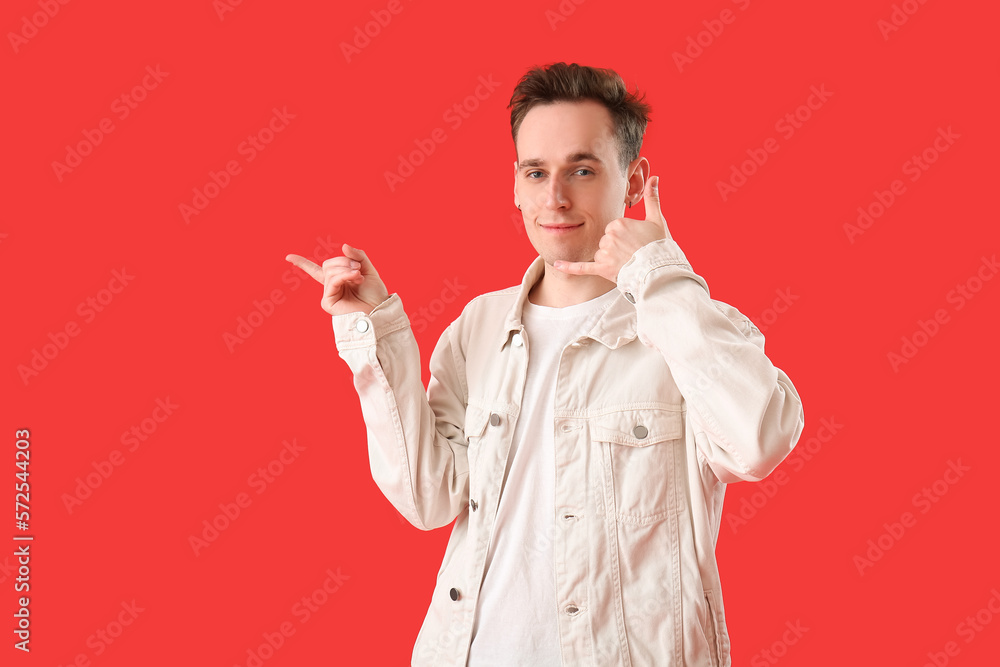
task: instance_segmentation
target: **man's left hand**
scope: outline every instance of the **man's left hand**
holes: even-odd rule
[[[555,261],[553,267],[563,272],[576,275],[599,275],[615,283],[621,267],[632,257],[636,250],[653,241],[671,237],[661,210],[658,191],[659,176],[654,176],[647,179],[644,192],[646,216],[644,220],[620,218],[611,221],[607,226],[601,239],[593,261],[587,262],[577,262]]]

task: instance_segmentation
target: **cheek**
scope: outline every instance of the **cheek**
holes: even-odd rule
[[[586,202],[587,209],[597,218],[603,222],[607,222],[621,215],[619,204],[624,205],[624,194],[619,198],[618,194],[605,190],[598,192],[588,193],[581,199],[581,203]]]
[[[537,188],[525,185],[518,187],[517,193],[522,211],[533,211],[539,209],[539,199],[542,195]]]

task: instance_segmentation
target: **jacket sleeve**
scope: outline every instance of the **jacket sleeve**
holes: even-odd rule
[[[371,470],[374,481],[393,506],[413,525],[425,531],[450,524],[468,504],[468,460],[464,426],[467,395],[463,357],[454,338],[454,321],[443,333],[431,355],[430,364],[431,377],[425,394],[419,349],[398,294],[393,294],[369,314],[353,313],[331,316],[339,355],[350,367],[366,425]]]
[[[670,238],[651,242],[638,250],[619,271],[617,286],[635,306],[637,314],[637,334],[641,342],[661,352],[687,405],[689,423],[694,427],[694,438],[700,455],[722,482],[758,481],[766,477],[791,451],[804,428],[804,413],[799,395],[786,374],[774,366],[764,353],[764,335],[736,309],[711,299],[706,281],[693,271],[678,244]]]

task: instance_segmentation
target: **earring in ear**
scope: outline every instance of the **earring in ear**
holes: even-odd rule
[[[631,201],[626,202],[628,203],[628,208],[631,208],[631,204],[632,205]]]
[[[521,210],[521,206],[519,205],[516,207],[520,210]]]

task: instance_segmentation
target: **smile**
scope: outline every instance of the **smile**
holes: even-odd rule
[[[542,225],[543,229],[549,232],[558,234],[570,232],[580,227],[583,223],[575,225],[568,225],[548,226]]]

